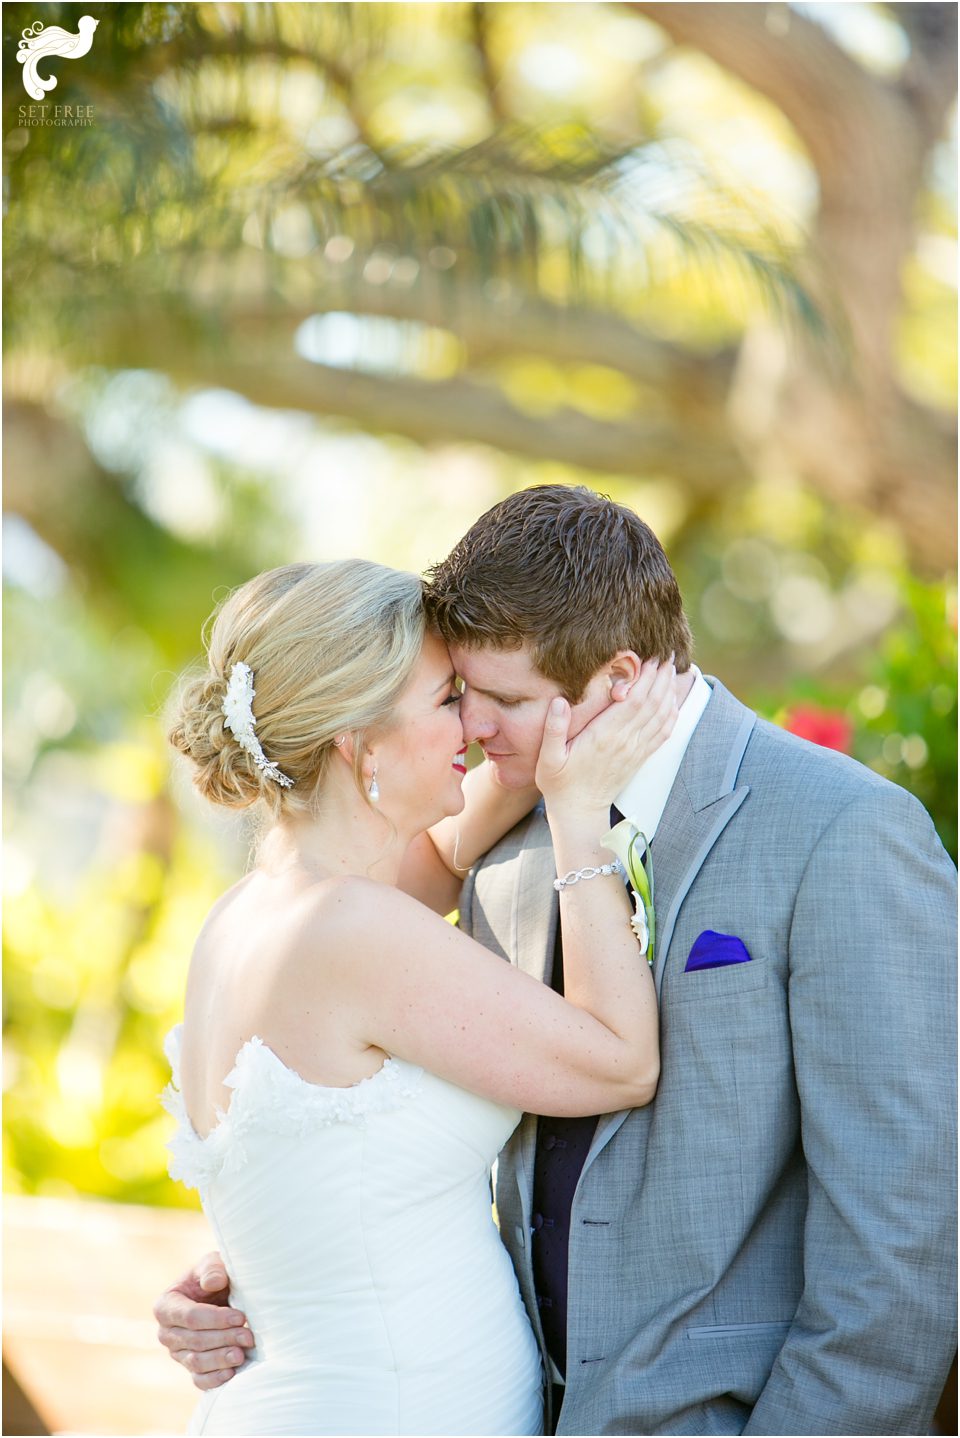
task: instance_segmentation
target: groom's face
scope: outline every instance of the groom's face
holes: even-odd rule
[[[549,701],[561,693],[560,685],[544,676],[535,666],[526,647],[511,651],[486,648],[468,650],[451,644],[450,651],[453,664],[465,687],[459,711],[466,743],[479,742],[499,783],[506,788],[517,789],[533,784]],[[592,678],[580,702],[572,707],[570,732],[571,738],[610,703],[610,676],[602,670]]]

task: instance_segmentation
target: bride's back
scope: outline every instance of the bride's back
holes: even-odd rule
[[[212,1433],[534,1433],[540,1431],[539,1355],[519,1298],[515,1277],[490,1216],[489,1166],[519,1118],[519,1112],[491,1103],[400,1060],[386,1059],[371,1078],[347,1088],[308,1084],[254,1037],[242,1045],[229,1075],[230,1105],[205,1139],[196,1135],[173,1087],[166,1102],[180,1124],[172,1145],[171,1173],[201,1190],[204,1209],[231,1275],[232,1302],[248,1316],[257,1349],[231,1383],[204,1397],[190,1430]],[[177,1078],[178,1031],[167,1049]]]
[[[224,894],[209,914],[195,946],[188,977],[181,1052],[182,1092],[193,1127],[200,1136],[208,1134],[231,1099],[225,1081],[243,1044],[256,1034],[286,1065],[309,1083],[347,1088],[378,1071],[385,1057],[384,1051],[355,1041],[344,1021],[343,995],[333,974],[324,982],[331,955],[324,941],[325,883],[299,872],[274,875],[257,868]]]

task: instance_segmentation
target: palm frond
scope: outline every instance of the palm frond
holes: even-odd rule
[[[635,308],[661,276],[678,266],[732,265],[745,281],[745,294],[821,344],[833,328],[801,276],[793,254],[739,197],[710,177],[688,149],[646,136],[613,146],[582,122],[535,127],[504,123],[465,144],[387,143],[371,135],[356,94],[356,71],[389,44],[392,6],[206,6],[116,5],[77,81],[82,98],[96,109],[96,124],[86,130],[19,129],[14,121],[8,176],[12,214],[7,230],[7,339],[39,326],[77,334],[93,305],[152,294],[227,303],[236,288],[256,287],[282,295],[328,276],[324,250],[334,239],[353,242],[355,270],[375,255],[403,257],[448,286],[496,280],[563,302]],[[296,142],[283,116],[283,83],[293,71],[312,71],[357,137],[326,150]],[[28,7],[10,4],[4,11],[4,31],[18,24]],[[439,6],[438,25],[459,23],[455,7]],[[277,80],[273,102],[261,87],[267,73]],[[252,65],[262,67],[257,84],[242,84]]]

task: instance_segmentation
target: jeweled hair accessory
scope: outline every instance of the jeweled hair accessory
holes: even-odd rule
[[[258,769],[282,788],[293,787],[294,781],[280,770],[276,762],[268,760],[255,733],[256,724],[252,709],[252,701],[256,692],[253,685],[253,673],[249,666],[242,662],[237,662],[231,668],[226,694],[221,707],[226,727],[232,732],[241,749],[249,755]]]

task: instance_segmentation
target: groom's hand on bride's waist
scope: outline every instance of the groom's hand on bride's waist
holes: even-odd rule
[[[229,1281],[220,1256],[214,1252],[206,1255],[158,1299],[152,1310],[159,1325],[158,1339],[191,1374],[195,1385],[202,1390],[215,1388],[230,1379],[254,1345],[254,1338],[241,1312],[229,1306]]]

